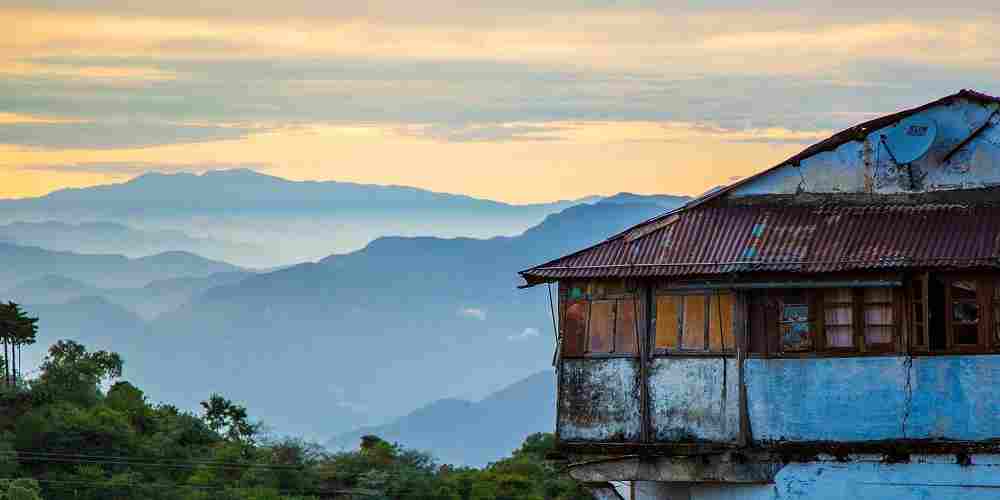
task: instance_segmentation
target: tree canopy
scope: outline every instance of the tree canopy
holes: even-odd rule
[[[335,453],[301,439],[264,436],[261,423],[252,418],[247,407],[213,392],[201,405],[200,415],[168,405],[151,403],[140,388],[121,379],[125,362],[114,352],[90,351],[80,343],[64,340],[52,344],[37,376],[24,384],[24,390],[0,393],[0,500],[114,499],[189,500],[301,500],[334,498],[480,500],[592,499],[584,488],[559,472],[558,466],[545,460],[555,443],[551,434],[532,434],[512,455],[481,469],[439,465],[431,455],[382,440],[376,436],[364,436],[357,450]],[[5,318],[18,317],[8,309]],[[4,323],[5,332],[12,331],[9,323]]]

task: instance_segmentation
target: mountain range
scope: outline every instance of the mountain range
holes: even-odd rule
[[[444,397],[477,398],[550,365],[553,342],[552,326],[545,287],[518,291],[517,270],[593,243],[601,238],[665,211],[660,204],[599,203],[569,207],[520,235],[487,239],[416,237],[383,237],[360,250],[245,278],[236,284],[212,288],[188,305],[160,316],[151,325],[149,351],[157,354],[141,361],[145,386],[170,373],[173,384],[161,397],[193,406],[204,380],[212,380],[235,398],[254,402],[259,415],[276,427],[314,436],[317,429],[347,430],[359,425],[370,425]],[[308,407],[293,416],[286,410],[308,400]]]
[[[14,222],[0,226],[0,241],[25,246],[35,246],[51,250],[91,254],[120,254],[134,258],[172,251],[185,251],[202,255],[212,255],[227,261],[230,256],[250,255],[263,251],[258,245],[225,241],[205,237],[195,238],[180,230],[143,230],[120,223],[100,221],[93,222],[69,223],[56,220],[45,220],[36,222]]]
[[[0,225],[0,239],[52,249],[142,256],[167,250],[183,250],[249,267],[265,268],[315,260],[328,255],[356,250],[376,238],[387,235],[456,237],[461,236],[484,238],[500,235],[515,235],[540,222],[545,216],[576,204],[596,202],[600,197],[519,205],[404,186],[389,186],[330,181],[294,181],[242,168],[201,173],[147,173],[125,182],[94,187],[62,189],[41,197],[0,200],[0,223],[23,223],[6,231]],[[79,240],[80,247],[69,246]]]
[[[84,254],[73,252],[48,250],[38,247],[18,245],[0,242],[0,260],[4,265],[0,267],[0,289],[8,289],[25,282],[46,276],[60,276],[99,287],[142,287],[153,281],[181,277],[204,277],[215,273],[244,271],[239,267],[225,262],[208,259],[185,251],[172,251],[139,258],[131,258],[115,254]]]
[[[533,208],[541,221],[514,235],[483,238],[427,236],[376,236],[359,248],[267,271],[256,271],[185,252],[172,251],[139,258],[111,254],[91,255],[0,241],[0,259],[14,264],[0,270],[0,293],[25,303],[30,313],[40,316],[41,344],[67,337],[124,354],[126,378],[147,389],[150,398],[193,410],[214,391],[243,403],[274,431],[325,440],[361,427],[406,441],[407,446],[429,449],[455,463],[481,464],[496,452],[508,453],[527,433],[552,429],[548,399],[555,391],[539,389],[550,365],[554,338],[546,287],[518,290],[517,271],[587,245],[686,202],[687,197],[622,194],[563,207],[552,204]],[[430,214],[451,214],[459,206],[491,206],[501,211],[521,209],[466,197],[434,196],[411,190],[408,198],[394,188],[386,188],[370,209],[378,213],[381,201],[424,206],[413,213],[389,210],[398,226]],[[186,219],[180,235],[150,228],[148,217],[115,224],[141,232],[170,235],[178,241],[209,226],[202,217],[226,217],[203,211]],[[196,176],[149,176],[129,188],[139,197],[149,182],[214,182],[217,174]],[[64,203],[100,204],[100,196],[75,190],[52,198]],[[107,214],[140,210],[134,200],[127,204],[117,187],[102,188],[118,206]],[[450,411],[458,416],[450,424],[464,434],[446,442],[440,437]],[[282,247],[286,242],[263,230],[250,242]],[[82,227],[93,223],[67,222],[63,212],[48,212],[42,220]],[[480,420],[505,430],[484,440]],[[230,242],[232,233],[209,233],[191,237]],[[496,212],[471,211],[460,217],[489,220]],[[491,419],[492,414],[509,416],[511,428]],[[235,172],[226,174],[258,181],[259,174]],[[503,390],[514,380],[527,379],[535,382],[515,385],[517,389]],[[59,243],[73,249],[72,237]],[[286,217],[273,210],[263,217]],[[279,186],[295,182],[266,180]],[[524,399],[500,397],[524,393]],[[171,200],[151,200],[153,207]]]
[[[544,370],[516,382],[478,401],[458,399],[445,399],[437,400],[384,425],[364,427],[336,436],[326,443],[331,450],[354,450],[363,435],[375,435],[411,449],[430,451],[443,463],[481,467],[493,460],[509,454],[521,444],[525,436],[534,432],[550,431],[554,428],[556,383],[555,373],[551,370]]]

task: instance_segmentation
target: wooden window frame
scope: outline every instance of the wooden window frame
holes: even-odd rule
[[[777,334],[776,344],[777,348],[776,352],[785,357],[808,356],[817,352],[819,334],[817,312],[816,295],[812,289],[802,289],[796,291],[802,295],[796,301],[786,300],[792,294],[782,295],[777,298],[777,321],[775,330]],[[811,341],[809,349],[795,350],[786,350],[784,344],[782,336],[782,325],[798,324],[803,323],[808,324]],[[807,312],[806,321],[784,321],[784,308],[805,306]]]
[[[886,302],[866,302],[864,295],[868,289],[862,288],[855,289],[855,295],[861,315],[859,324],[857,326],[861,352],[868,353],[895,353],[899,348],[901,327],[903,321],[899,309],[900,300],[902,293],[891,287],[885,287],[890,293],[890,299]],[[868,305],[877,306],[888,306],[892,313],[892,323],[888,325],[868,325],[866,310]],[[889,326],[891,338],[888,343],[869,343],[864,331],[870,326]]]
[[[815,350],[819,352],[849,354],[861,352],[858,342],[857,328],[858,326],[858,311],[857,296],[855,289],[847,288],[851,298],[851,302],[831,302],[826,300],[826,292],[829,290],[835,290],[837,288],[830,288],[828,289],[817,289],[817,295],[821,296],[815,301],[821,304],[821,315],[817,319],[817,335],[821,340],[821,346],[816,346]],[[852,316],[850,328],[852,343],[850,347],[831,346],[827,334],[827,327],[829,326],[826,321],[826,311],[830,308],[846,307],[850,307]]]
[[[905,288],[898,286],[886,287],[891,291],[892,297],[890,302],[879,302],[892,308],[891,342],[879,344],[870,344],[865,341],[865,328],[866,324],[864,294],[867,287],[840,287],[850,289],[852,314],[851,335],[854,344],[851,348],[830,346],[827,336],[826,313],[828,307],[847,305],[842,302],[826,301],[826,288],[777,289],[751,294],[748,298],[748,310],[751,357],[778,358],[845,357],[893,355],[903,352],[904,336],[907,320],[903,317],[906,302]],[[784,305],[809,305],[808,319],[813,337],[812,347],[805,350],[785,350],[781,327],[783,312]]]
[[[904,319],[906,323],[910,350],[923,353],[930,352],[930,341],[929,298],[929,283],[930,277],[929,273],[925,272],[916,275],[906,282],[906,295],[904,300],[907,305]],[[918,341],[916,334],[918,326],[922,327],[923,332],[922,341]],[[915,287],[918,279],[920,284],[919,289]]]
[[[653,312],[650,344],[652,356],[728,356],[735,355],[736,349],[735,331],[737,324],[739,302],[737,292],[729,290],[661,290],[656,291],[653,296]],[[660,320],[657,305],[660,297],[681,297],[677,313],[677,332],[676,347],[659,347],[656,343],[656,323]],[[687,298],[692,296],[704,297],[703,329],[704,348],[684,348],[685,315]],[[712,329],[713,303],[718,303],[718,309],[721,313],[722,295],[732,295],[731,305],[732,310],[729,316],[729,322],[726,329],[720,329],[721,350],[713,350]],[[733,340],[727,343],[726,338]]]
[[[1000,278],[994,278],[992,281],[992,288],[990,296],[991,306],[989,312],[990,316],[989,326],[990,330],[988,339],[994,351],[1000,349]]]
[[[947,345],[944,353],[984,353],[990,351],[990,336],[993,321],[991,312],[994,293],[995,278],[985,278],[980,274],[944,274],[940,275],[945,287],[944,309]],[[953,308],[954,302],[952,295],[953,283],[959,281],[970,281],[976,283],[976,303],[979,310],[979,316],[977,324],[977,344],[956,344],[955,339]]]
[[[568,293],[560,293],[559,306],[560,321],[559,325],[561,338],[560,358],[567,359],[624,358],[639,358],[641,338],[642,305],[643,301],[640,297],[630,293],[620,293],[592,294],[594,288],[601,288],[602,284],[592,285],[588,284],[586,293],[579,296],[572,296]],[[593,305],[599,302],[611,302],[611,330],[609,334],[610,352],[590,352],[591,323],[593,311]],[[623,303],[628,303],[635,300],[634,322],[632,326],[635,337],[634,344],[635,348],[634,352],[618,352],[619,346],[618,320],[619,311]],[[572,303],[585,303],[585,317],[582,337],[574,341],[579,343],[579,350],[568,355],[565,347],[574,340],[570,339],[565,330],[567,310]]]

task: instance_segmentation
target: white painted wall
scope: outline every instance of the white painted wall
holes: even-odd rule
[[[870,132],[863,141],[848,142],[831,151],[823,152],[802,160],[800,166],[786,165],[734,189],[728,196],[736,198],[751,195],[794,194],[798,191],[814,193],[860,193],[883,194],[914,192],[909,186],[909,175],[906,170],[895,165],[880,139],[893,125]],[[927,154],[912,163],[915,175],[922,178],[920,192],[989,187],[1000,185],[1000,125],[992,126],[963,148],[946,163],[941,162],[945,155],[987,121],[998,107],[964,99],[956,99],[950,103],[929,108],[913,116],[931,119],[938,125],[937,137]],[[994,117],[992,123],[1000,122],[1000,117]]]

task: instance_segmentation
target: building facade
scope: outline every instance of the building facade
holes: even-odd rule
[[[572,476],[595,485],[630,481],[636,499],[811,498],[1000,498],[1000,345],[1000,126],[1000,99],[972,91],[963,91],[931,103],[852,127],[759,174],[719,190],[586,249],[521,272],[527,286],[557,283],[559,320],[557,436],[561,451],[573,458]]]

